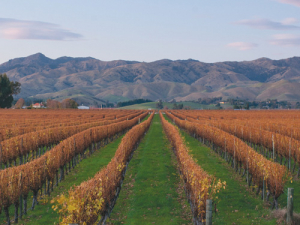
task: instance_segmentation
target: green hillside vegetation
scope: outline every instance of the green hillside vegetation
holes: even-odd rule
[[[106,101],[112,102],[114,103],[128,101],[132,99],[126,97],[114,95],[107,95],[107,96],[100,98]]]

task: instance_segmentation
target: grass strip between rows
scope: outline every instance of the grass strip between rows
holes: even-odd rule
[[[87,181],[82,183],[78,186],[75,186],[70,189],[67,196],[62,195],[56,198],[57,203],[56,208],[59,207],[60,220],[62,224],[81,224],[85,225],[94,224],[104,224],[109,216],[114,206],[120,191],[125,175],[128,164],[140,142],[149,128],[151,124],[154,115],[153,112],[147,120],[135,126],[126,133],[117,149],[114,156],[105,168],[101,169],[95,176]]]
[[[181,134],[185,140],[185,142],[194,158],[201,167],[210,174],[214,175],[217,179],[225,180],[227,185],[225,190],[217,194],[220,201],[217,207],[217,213],[213,213],[213,224],[233,224],[246,225],[253,224],[270,225],[276,224],[275,219],[270,219],[271,210],[267,209],[260,198],[248,190],[247,185],[233,169],[220,157],[213,151],[204,145],[184,131],[180,130]],[[166,115],[165,117],[168,121],[172,122]]]
[[[152,124],[144,138],[135,152],[133,157],[130,162],[120,194],[115,207],[107,224],[191,224],[192,218],[191,211],[186,199],[185,193],[176,166],[176,159],[171,149],[170,143],[163,131],[159,116],[155,114]]]

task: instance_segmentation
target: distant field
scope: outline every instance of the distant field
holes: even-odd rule
[[[216,109],[215,105],[211,104],[212,105],[205,105],[193,102],[178,102],[177,105],[180,104],[184,104],[182,105],[191,107],[191,109]],[[151,108],[152,109],[156,109],[156,103],[158,102],[148,102],[150,103],[146,103],[131,105],[132,106],[121,107],[121,109],[147,109]],[[165,107],[166,106],[169,108],[167,109],[172,109],[174,104],[175,103],[163,102],[163,106]]]
[[[119,102],[128,101],[131,99],[129,98],[128,98],[121,96],[112,95],[108,95],[104,97],[103,96],[103,100],[107,100],[107,101],[115,103]]]

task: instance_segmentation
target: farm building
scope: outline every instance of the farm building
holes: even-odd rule
[[[90,109],[90,107],[86,106],[81,105],[83,106],[78,106],[78,109]]]
[[[31,106],[34,108],[43,108],[44,107],[43,103],[36,103]]]

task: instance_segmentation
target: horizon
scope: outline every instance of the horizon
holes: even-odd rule
[[[236,0],[200,3],[195,0],[183,1],[160,1],[142,2],[135,0],[129,0],[125,2],[115,1],[96,1],[84,2],[77,0],[42,2],[31,0],[24,2],[20,0],[12,2],[7,1],[0,9],[0,42],[3,53],[0,57],[0,63],[16,58],[29,56],[37,52],[42,52],[50,58],[57,58],[63,55],[67,55],[71,57],[91,57],[105,61],[109,61],[121,59],[128,61],[151,62],[163,59],[177,60],[192,59],[208,63],[230,61],[250,61],[265,57],[275,60],[293,57],[299,55],[300,39],[300,18],[299,14],[300,0],[254,0],[250,3]]]
[[[232,61],[222,61],[210,62],[206,62],[195,59],[190,58],[186,59],[174,59],[174,60],[166,58],[162,59],[158,59],[153,61],[147,61],[149,62],[144,61],[134,60],[118,59],[110,60],[109,61],[103,60],[90,56],[82,57],[80,56],[76,57],[70,56],[66,56],[66,55],[55,58],[48,57],[48,56],[40,52],[39,52],[23,57],[18,57],[11,59],[8,60],[4,62],[0,62],[0,66],[1,65],[10,61],[11,60],[25,58],[36,55],[40,54],[52,60],[57,60],[57,59],[66,57],[69,58],[75,58],[73,59],[80,58],[89,58],[97,60],[104,62],[117,61],[130,61],[140,63],[151,63],[164,60],[177,61],[188,61],[190,60],[208,64],[226,62],[248,62],[257,60],[262,59],[266,59],[270,60],[275,61],[283,60],[291,58],[300,58],[300,56],[293,56],[286,58],[274,59],[267,57],[262,57],[250,60]]]

